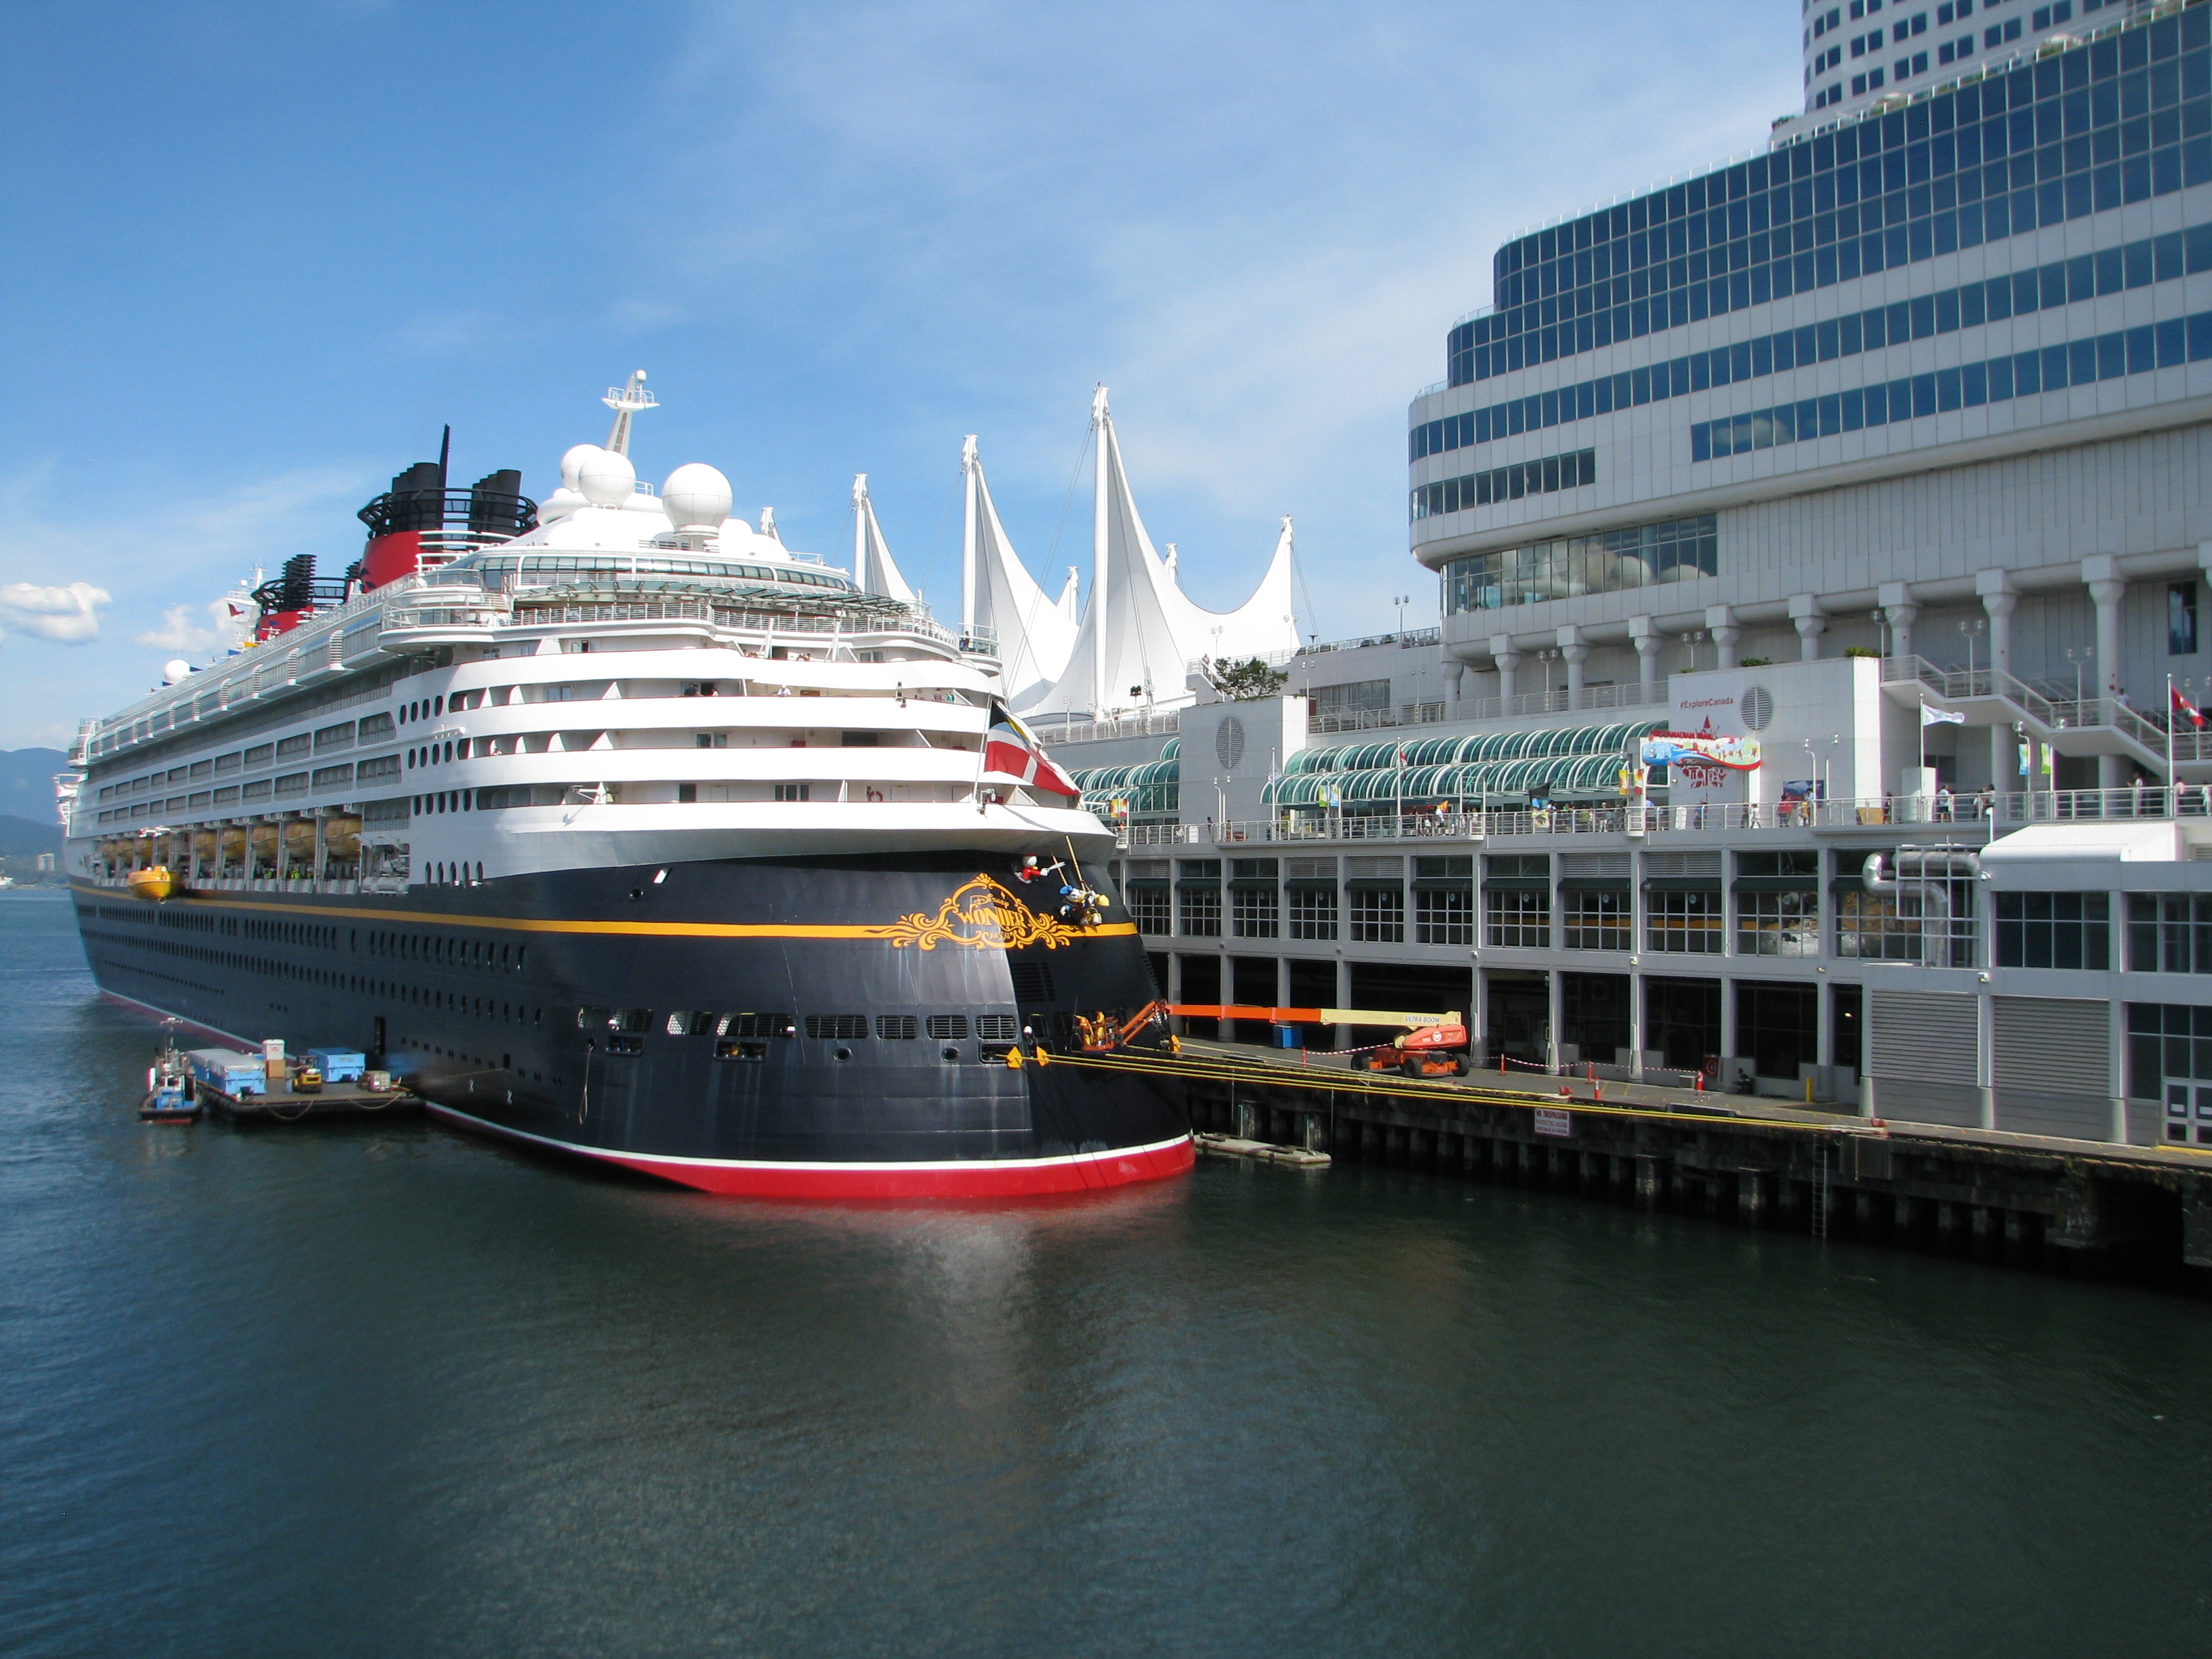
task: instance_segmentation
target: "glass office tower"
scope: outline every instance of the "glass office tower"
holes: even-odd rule
[[[1845,114],[1790,123],[1765,155],[1566,219],[1509,241],[1494,258],[1494,303],[1449,331],[1447,380],[1414,400],[1409,433],[1413,550],[1443,578],[1444,641],[1455,696],[1511,696],[1528,657],[1561,655],[1573,683],[1655,684],[1662,668],[1814,655],[1853,646],[1897,659],[1981,656],[2028,682],[2162,709],[2166,674],[2203,684],[2196,629],[2201,544],[2212,540],[2206,421],[2212,414],[2212,6],[2102,9],[2086,39],[2059,38]],[[2123,782],[2146,755],[2054,742],[2079,784]],[[2010,732],[1957,766],[1960,787],[2010,783]]]

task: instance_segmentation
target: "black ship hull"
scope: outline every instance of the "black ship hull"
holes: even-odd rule
[[[718,1192],[821,1197],[985,1196],[1082,1190],[1179,1174],[1192,1160],[1177,1086],[1164,1076],[1080,1064],[1078,1016],[1126,1019],[1158,994],[1133,926],[1116,919],[1090,927],[1057,915],[1057,884],[1017,880],[1001,854],[709,862],[533,874],[386,896],[185,890],[159,903],[113,887],[78,884],[74,894],[87,955],[103,991],[242,1042],[359,1048],[405,1077],[434,1111],[455,1122]]]

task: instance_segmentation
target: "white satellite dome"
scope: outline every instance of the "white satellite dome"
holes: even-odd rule
[[[193,671],[188,660],[180,658],[169,660],[164,665],[162,671],[163,681],[166,685],[173,685],[184,680]]]
[[[624,507],[635,493],[635,476],[634,466],[627,456],[592,447],[593,451],[579,460],[577,488],[592,504],[605,507]]]
[[[725,475],[713,466],[699,462],[679,465],[663,483],[660,500],[670,520],[677,529],[719,527],[730,514],[733,498],[732,488]]]
[[[602,453],[600,445],[580,443],[572,447],[564,453],[559,465],[562,488],[573,491],[578,489],[581,466],[584,461],[592,455]]]

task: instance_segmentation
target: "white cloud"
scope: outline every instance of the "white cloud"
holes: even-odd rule
[[[135,635],[135,643],[191,656],[238,645],[251,633],[252,617],[235,615],[228,599],[208,600],[203,608],[208,621],[198,621],[192,605],[183,603],[164,610],[160,626]]]
[[[702,6],[651,145],[665,166],[632,210],[658,238],[653,297],[746,333],[794,380],[812,366],[865,404],[897,406],[932,432],[978,430],[1026,553],[1057,507],[1093,380],[1110,383],[1129,465],[1157,540],[1181,534],[1194,598],[1232,605],[1266,562],[1277,513],[1296,514],[1316,597],[1349,629],[1394,620],[1378,594],[1427,580],[1406,552],[1404,430],[1408,398],[1443,374],[1443,335],[1460,313],[1489,298],[1491,253],[1526,225],[1759,143],[1770,116],[1801,102],[1794,23],[1763,0],[1722,0],[1690,30],[1665,10],[1581,0],[1531,12],[1412,1],[1371,9],[1131,0],[1103,31],[1091,14],[980,0],[930,8],[837,0],[793,10]],[[807,327],[779,338],[753,319],[801,318]],[[896,471],[879,465],[884,503],[897,511]],[[736,83],[748,94],[717,104],[703,94]]]
[[[42,586],[21,581],[0,585],[0,631],[25,634],[65,644],[77,645],[92,642],[99,636],[98,608],[112,602],[112,596],[106,590],[81,580],[64,586]]]

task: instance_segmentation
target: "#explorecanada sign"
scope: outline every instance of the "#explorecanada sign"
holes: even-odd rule
[[[1675,699],[1669,729],[1651,732],[1643,740],[1639,758],[1645,766],[1668,766],[1670,799],[1678,805],[1747,799],[1752,775],[1761,766],[1761,747],[1756,732],[1768,723],[1773,709],[1771,694],[1735,675],[1698,675],[1694,686],[1683,689]]]

